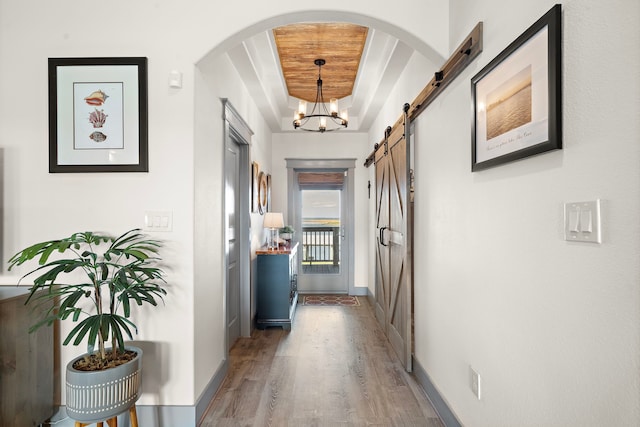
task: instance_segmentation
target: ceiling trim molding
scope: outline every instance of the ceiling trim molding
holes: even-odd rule
[[[353,158],[337,159],[315,159],[293,158],[285,158],[286,166],[287,168],[298,169],[322,169],[324,168],[329,169],[345,168],[343,169],[355,168],[356,162],[357,159]]]

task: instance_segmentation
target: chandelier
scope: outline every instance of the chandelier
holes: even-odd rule
[[[347,111],[343,110],[338,116],[338,100],[335,98],[330,99],[329,108],[328,110],[322,94],[322,88],[321,67],[327,62],[323,59],[316,59],[313,63],[319,67],[318,74],[316,99],[310,114],[306,114],[307,106],[307,102],[303,100],[299,100],[299,107],[297,112],[295,113],[293,123],[294,129],[299,129],[312,132],[325,132],[338,130],[347,127],[348,123]]]

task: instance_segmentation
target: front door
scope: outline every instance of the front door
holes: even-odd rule
[[[343,198],[345,193],[341,183],[340,188],[300,188],[300,212],[301,222],[299,231],[300,241],[300,266],[298,278],[298,290],[303,293],[348,293],[347,273],[345,275],[345,252],[343,248],[345,223],[343,210],[345,205]],[[340,175],[345,171],[331,172]]]
[[[294,241],[299,242],[298,287],[299,293],[329,293],[352,294],[356,292],[353,277],[353,250],[354,198],[353,194],[355,159],[286,159],[288,172],[288,222],[295,228]]]

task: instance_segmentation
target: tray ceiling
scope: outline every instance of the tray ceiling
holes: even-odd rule
[[[353,24],[345,23],[302,23],[279,27],[272,30],[287,90],[290,96],[312,102],[316,100],[318,68],[314,63],[314,59],[325,59],[326,63],[322,68],[323,92],[324,99],[328,102],[330,98],[343,98],[352,94],[369,28]]]
[[[322,67],[323,89],[325,101],[333,97],[340,99],[340,108],[349,111],[349,128],[343,132],[368,131],[415,50],[395,37],[377,28],[345,23],[311,23],[307,22],[273,28],[254,34],[228,50],[227,55],[270,129],[276,132],[294,132],[292,120],[300,99],[315,102],[318,67],[313,63],[316,58],[326,59],[326,65]]]

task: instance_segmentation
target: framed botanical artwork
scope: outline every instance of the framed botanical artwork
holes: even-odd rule
[[[552,150],[562,149],[561,78],[561,5],[556,5],[530,27],[471,79],[472,101],[472,171],[478,171]]]
[[[147,57],[117,57],[113,58],[50,58],[48,62],[49,84],[49,169],[50,173],[67,172],[148,172],[148,146]]]

